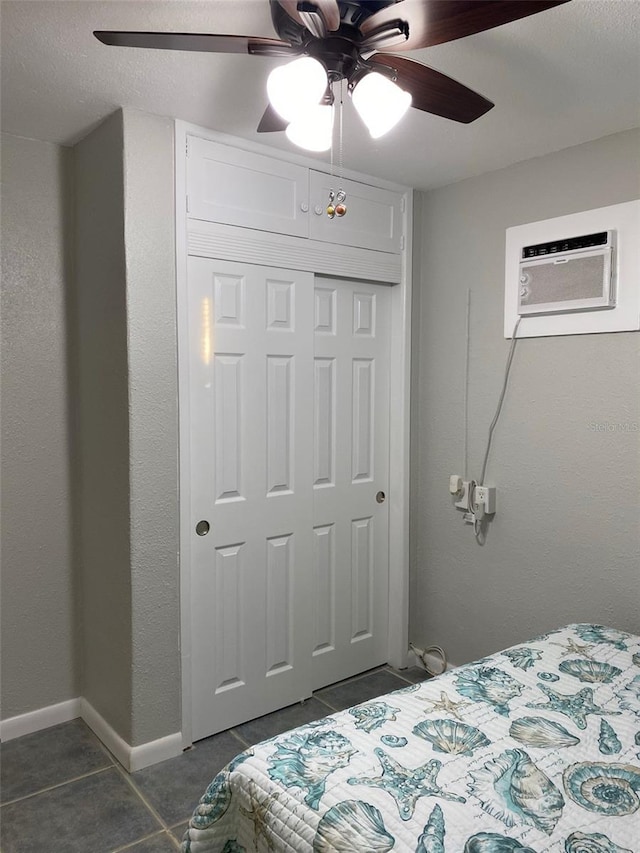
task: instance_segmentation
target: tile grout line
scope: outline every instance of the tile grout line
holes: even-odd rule
[[[340,687],[346,684],[354,683],[371,675],[381,671],[385,671],[393,675],[403,682],[407,684],[422,683],[420,682],[414,682],[401,675],[396,671],[388,667],[384,667],[384,668],[345,680],[342,682],[338,682],[334,685],[331,685],[326,688],[322,688],[320,692],[335,687]],[[330,704],[328,700],[314,692],[312,696],[336,713],[346,709],[337,708]],[[363,700],[367,701],[371,700]]]
[[[32,793],[0,804],[0,809],[13,804],[21,802],[25,800],[30,799],[64,786],[90,777],[94,775],[97,775],[113,768],[115,765],[112,764],[105,767],[72,778],[51,786],[44,788]]]
[[[123,853],[141,843],[152,839],[163,834],[168,833],[168,837],[173,840],[167,830],[159,830],[135,840],[123,846],[110,850],[109,853]]]
[[[122,767],[121,763],[119,761],[111,752],[108,748],[96,734],[87,726],[94,737],[99,746],[112,763],[113,766]]]
[[[352,683],[386,670],[388,669],[387,663],[374,668],[339,681],[321,688],[320,691],[344,686],[344,685]],[[316,695],[315,691],[312,695]]]
[[[161,828],[168,832],[169,826],[156,810],[148,801],[136,785],[131,776],[123,767],[119,766],[116,768],[120,774],[156,820],[161,824]]]
[[[247,743],[247,741],[242,738],[235,728],[231,728],[226,730],[233,736],[244,746],[245,750],[251,748],[252,744]]]
[[[318,693],[335,688],[342,687],[346,685],[352,684],[381,672],[387,672],[392,675],[396,676],[409,683],[415,683],[398,674],[400,671],[395,670],[390,665],[386,664],[381,666],[331,684],[321,688],[312,694],[315,698],[319,698]],[[325,704],[329,704],[326,701],[321,699]]]
[[[107,759],[111,762],[109,766],[93,773],[84,775],[36,793],[43,793],[47,790],[51,790],[56,787],[60,787],[71,782],[79,780],[114,767],[130,786],[138,798],[152,815],[160,823],[162,828],[147,836],[134,840],[124,847],[119,848],[109,853],[117,853],[117,851],[128,849],[142,841],[154,837],[162,832],[166,832],[169,839],[180,850],[180,845],[171,833],[170,828],[145,798],[132,780],[131,775],[121,764],[110,751],[106,745],[91,730],[87,725],[99,747],[105,755]],[[18,802],[25,797],[10,802]],[[178,821],[174,826],[181,825]],[[30,796],[36,796],[36,794]]]
[[[170,831],[171,829],[170,836],[176,839],[178,845],[178,849],[180,850],[182,849],[181,845],[181,841],[175,836],[173,836],[173,831],[180,825],[185,823],[185,821],[181,821],[170,827]],[[186,822],[188,827],[190,822],[190,818],[188,818]]]
[[[422,681],[415,682],[407,678],[401,674],[401,671],[393,670],[395,669],[388,668],[387,671],[401,679],[409,684],[419,683],[418,684],[422,683]],[[426,670],[422,670],[427,674],[423,681],[429,680],[430,677]]]
[[[332,705],[325,699],[320,698],[320,697],[315,694],[313,694],[314,699],[315,698],[321,703],[334,713],[340,710],[336,708]]]
[[[170,828],[165,830],[161,830],[149,836],[136,840],[124,848],[118,848],[108,853],[120,853],[133,848],[139,844],[150,839],[152,839],[158,836],[165,835],[173,845],[179,850],[181,849],[181,841],[175,837]],[[174,829],[181,824],[175,824],[173,828]]]

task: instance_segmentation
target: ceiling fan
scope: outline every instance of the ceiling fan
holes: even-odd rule
[[[495,106],[491,101],[431,67],[394,53],[425,48],[481,32],[562,4],[569,0],[269,0],[272,20],[279,39],[219,34],[154,32],[94,31],[96,38],[106,45],[289,58],[293,61],[272,71],[267,86],[270,102],[258,126],[258,132],[285,131],[293,142],[313,150],[326,150],[331,144],[333,117],[333,84],[346,79],[355,107],[375,139],[396,124],[409,106],[458,122],[471,123]]]

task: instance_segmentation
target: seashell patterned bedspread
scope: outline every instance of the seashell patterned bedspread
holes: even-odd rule
[[[215,777],[196,808],[182,845],[184,853],[305,853],[401,853],[640,853],[640,638],[605,626],[578,623],[474,663],[283,734],[242,753]]]

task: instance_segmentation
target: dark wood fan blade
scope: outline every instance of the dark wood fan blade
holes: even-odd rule
[[[419,49],[451,41],[493,28],[546,10],[565,3],[570,0],[400,0],[365,19],[360,27],[363,37],[380,27],[397,19],[406,20],[409,25],[409,38],[402,44],[388,48],[393,52]]]
[[[412,95],[412,107],[463,123],[471,123],[495,106],[492,102],[444,74],[423,64],[403,57],[380,54],[376,54],[367,61],[368,66],[384,66],[395,71],[397,84]]]
[[[194,33],[99,31],[94,31],[95,37],[105,45],[156,49],[236,54],[249,54],[271,56],[296,55],[299,51],[288,43],[280,40],[247,36]]]
[[[334,31],[338,29],[340,25],[340,12],[337,0],[311,0],[311,2],[303,5],[315,6],[324,20],[328,31]],[[306,26],[303,18],[298,10],[299,0],[276,0],[291,18],[302,26]]]
[[[277,113],[269,103],[264,113],[257,128],[257,132],[261,133],[268,132],[285,131],[289,123]]]

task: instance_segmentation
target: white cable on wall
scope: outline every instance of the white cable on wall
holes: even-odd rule
[[[414,646],[413,643],[408,643],[411,649],[417,657],[421,660],[424,667],[430,676],[436,676],[444,673],[447,668],[447,661],[446,654],[443,648],[436,645],[427,647],[426,649],[422,650]],[[427,655],[431,654],[434,653],[441,658],[442,664],[440,671],[434,671],[429,665],[427,661]]]
[[[481,476],[479,484],[484,486],[487,465],[494,431],[500,415],[506,392],[511,367],[515,350],[517,339],[516,335],[522,317],[520,315],[516,322],[513,330],[511,343],[506,364],[503,383],[498,403],[495,414],[489,429],[487,444],[482,467]],[[473,524],[474,533],[476,540],[480,545],[484,545],[486,540],[486,527],[483,519],[475,518]]]
[[[463,442],[463,479],[468,480],[468,406],[469,384],[470,348],[470,322],[471,300],[471,289],[467,289],[466,316],[465,339],[465,366],[464,389],[463,414],[464,431]]]
[[[520,316],[517,320],[513,329],[512,338],[506,365],[503,384],[500,396],[494,417],[491,423],[489,430],[487,444],[483,462],[479,484],[484,486],[487,465],[494,431],[500,415],[506,392],[508,380],[517,341],[516,335],[522,317]]]

